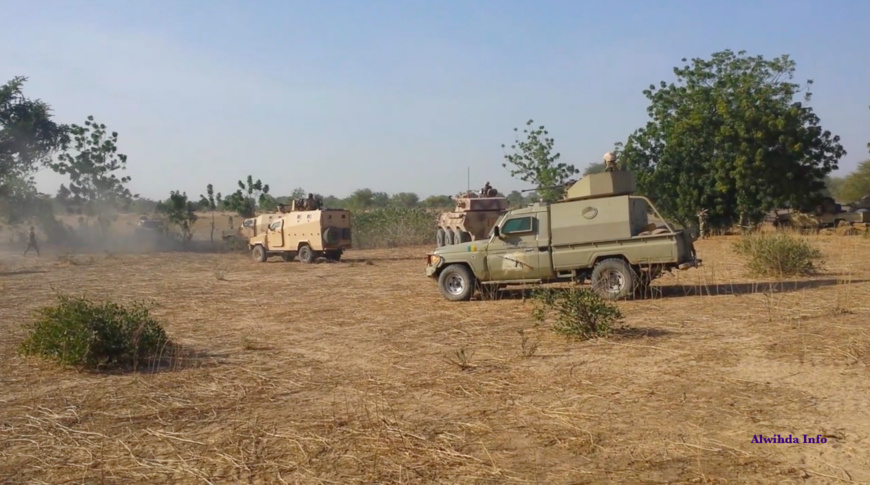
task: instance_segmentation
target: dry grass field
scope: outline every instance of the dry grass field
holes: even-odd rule
[[[735,237],[720,237],[695,243],[706,266],[656,281],[660,293],[649,300],[620,302],[625,327],[611,338],[581,342],[568,340],[533,324],[529,302],[517,297],[494,301],[446,302],[423,273],[426,247],[384,251],[349,251],[341,263],[307,265],[275,259],[261,265],[240,254],[61,254],[45,247],[40,259],[7,250],[0,260],[0,483],[541,483],[870,483],[870,259],[870,238],[819,236],[810,239],[826,254],[824,272],[813,278],[777,282],[750,278],[730,246]],[[32,310],[52,303],[56,291],[117,300],[149,299],[171,337],[186,347],[167,367],[123,374],[93,374],[64,369],[16,353]],[[827,443],[752,443],[754,434],[766,436],[824,437]],[[468,360],[457,361],[462,348]]]

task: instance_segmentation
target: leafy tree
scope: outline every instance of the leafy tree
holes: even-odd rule
[[[844,178],[841,185],[837,190],[838,200],[842,202],[847,203],[858,201],[863,197],[870,194],[870,160],[865,160],[859,164],[856,170]]]
[[[518,128],[514,128],[516,139],[514,144],[510,146],[514,153],[504,155],[506,162],[502,164],[506,169],[510,163],[514,168],[509,169],[512,177],[518,176],[521,180],[533,183],[543,199],[548,202],[554,202],[560,199],[564,194],[566,183],[571,176],[580,172],[575,167],[558,161],[560,157],[559,153],[552,153],[554,145],[554,140],[547,136],[548,132],[543,125],[536,128],[531,128],[534,122],[530,118],[523,132],[526,136],[526,141],[520,141]]]
[[[222,195],[219,191],[216,195],[212,184],[208,184],[205,196],[200,194],[200,206],[211,213],[210,234],[210,241],[214,242],[215,220],[215,212],[223,203]]]
[[[26,77],[19,76],[0,86],[0,215],[9,223],[17,223],[33,215],[31,209],[39,204],[33,176],[39,165],[48,165],[53,154],[62,147],[65,129],[64,125],[59,125],[52,120],[50,107],[44,101],[30,99],[24,96],[23,85],[27,81]]]
[[[771,60],[726,50],[712,54],[710,59],[692,59],[691,63],[674,69],[678,83],[660,82],[659,89],[652,85],[642,93],[650,100],[648,124],[630,135],[620,155],[623,163],[636,173],[640,191],[657,200],[661,211],[684,225],[693,220],[699,208],[707,208],[709,224],[720,227],[733,224],[739,217],[758,222],[766,211],[782,206],[805,207],[817,203],[825,186],[824,177],[836,168],[839,160],[846,152],[835,135],[821,128],[818,118],[809,105],[811,80],[805,88],[789,81],[794,76],[795,62],[786,55]],[[804,90],[804,102],[793,99]]]
[[[65,196],[63,200],[72,211],[87,217],[97,216],[101,229],[106,230],[118,209],[128,209],[131,202],[139,194],[133,194],[124,185],[130,181],[129,175],[119,178],[112,172],[126,169],[127,156],[117,152],[118,132],[108,134],[105,124],[95,122],[93,116],[88,116],[83,126],[74,124],[69,127],[69,133],[73,138],[75,155],[71,154],[68,148],[68,139],[64,144],[64,151],[51,166],[57,173],[70,176],[69,188],[62,186],[61,191]]]
[[[166,215],[170,223],[178,226],[181,231],[184,241],[191,241],[193,233],[192,228],[198,217],[195,213],[198,205],[193,202],[188,200],[186,193],[182,193],[178,191],[171,191],[169,199],[158,203],[156,210],[161,213]]]
[[[836,200],[840,200],[840,191],[842,187],[843,183],[845,179],[842,177],[836,177],[826,176],[824,180],[825,180],[825,190],[823,191],[823,195],[829,197],[835,198]]]
[[[290,196],[291,199],[295,199],[304,198],[307,196],[307,192],[301,187],[296,187],[292,192]]]
[[[402,192],[394,194],[390,197],[390,203],[395,206],[401,207],[410,208],[416,207],[419,203],[419,197],[417,194],[408,192]]]
[[[423,200],[421,204],[424,208],[433,209],[444,209],[451,208],[456,204],[451,197],[447,195],[433,195]]]
[[[246,182],[238,181],[239,188],[235,192],[224,198],[224,207],[229,210],[234,211],[242,217],[246,218],[255,217],[258,204],[261,206],[266,205],[275,204],[274,200],[269,194],[269,184],[263,184],[261,180],[254,181],[252,176],[248,175]]]

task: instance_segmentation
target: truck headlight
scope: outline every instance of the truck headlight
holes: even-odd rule
[[[437,255],[431,254],[428,257],[427,262],[429,266],[433,266],[437,265],[441,258]]]

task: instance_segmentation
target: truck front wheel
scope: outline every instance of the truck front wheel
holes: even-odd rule
[[[252,252],[252,256],[255,261],[260,262],[265,262],[267,258],[266,252],[263,246],[258,245],[253,248]]]
[[[591,279],[592,287],[593,291],[603,298],[610,300],[616,300],[621,299],[633,294],[637,281],[637,276],[628,264],[621,259],[612,258],[603,260],[596,264],[592,272]]]
[[[462,265],[453,264],[443,269],[439,277],[439,288],[441,293],[444,298],[450,301],[466,301],[470,299],[474,290],[474,276],[468,268]]]

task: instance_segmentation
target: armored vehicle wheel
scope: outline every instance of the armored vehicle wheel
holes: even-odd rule
[[[445,233],[444,229],[439,228],[436,232],[436,247],[441,247],[445,246]]]
[[[295,258],[295,254],[291,252],[283,252],[282,254],[282,258],[284,262],[290,262]]]
[[[339,249],[340,250],[330,250],[325,252],[325,256],[328,260],[333,261],[340,261],[341,257],[342,257],[343,251]]]
[[[314,253],[309,246],[305,245],[299,248],[298,255],[300,262],[304,263],[309,264],[313,262],[315,258]]]
[[[468,268],[462,265],[454,264],[446,267],[441,273],[438,281],[439,289],[443,297],[450,301],[466,301],[470,299],[473,293],[475,285],[474,276]]]
[[[592,272],[591,279],[593,291],[603,298],[610,300],[615,300],[625,298],[633,293],[637,283],[637,276],[631,268],[625,261],[615,258],[610,258],[602,261],[596,264]]]
[[[252,252],[252,256],[255,261],[260,262],[265,262],[267,258],[266,252],[263,246],[258,245],[253,248]]]
[[[454,243],[454,234],[452,230],[450,229],[445,229],[445,233],[444,244],[446,246],[453,245]]]
[[[471,240],[471,235],[467,232],[463,231],[459,230],[461,231],[457,231],[457,239],[456,243],[463,243],[470,242]]]

